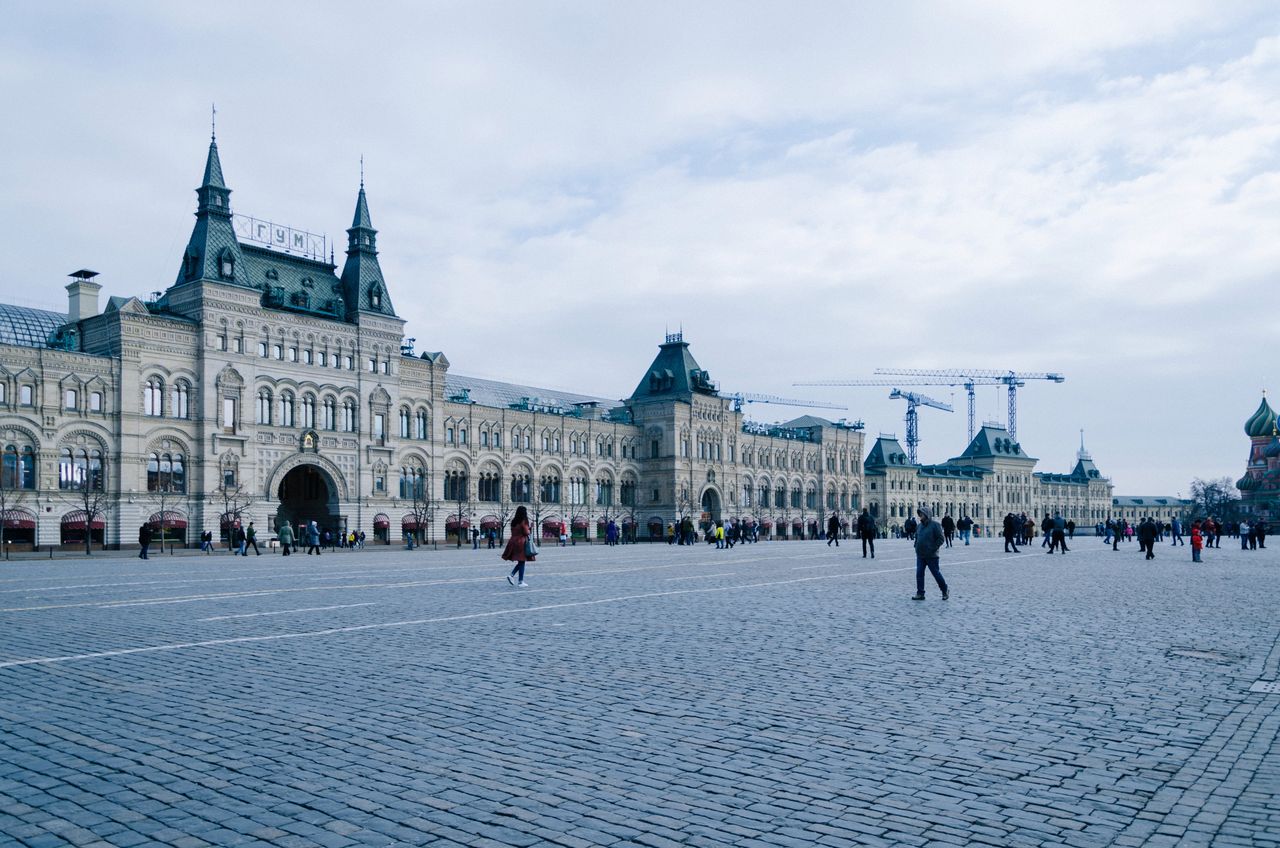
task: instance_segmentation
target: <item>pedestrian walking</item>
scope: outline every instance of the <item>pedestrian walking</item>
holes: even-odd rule
[[[956,524],[953,518],[947,512],[941,520],[941,526],[944,536],[945,546],[949,548],[953,546],[953,539],[956,528]]]
[[[837,514],[833,512],[827,522],[827,546],[830,546],[834,543],[837,548],[839,544],[840,522]]]
[[[1154,551],[1154,545],[1158,532],[1154,521],[1148,516],[1144,521],[1140,523],[1137,529],[1137,535],[1141,550],[1146,551],[1145,559],[1150,560],[1155,558]]]
[[[1019,532],[1019,519],[1009,512],[1005,517],[1003,521],[1004,553],[1010,552],[1010,547],[1013,547],[1012,553],[1019,553],[1016,534]]]
[[[868,509],[864,508],[857,520],[857,530],[862,543],[863,558],[867,558],[869,548],[871,558],[875,558],[874,540],[877,534],[877,528],[874,520],[870,515]]]
[[[1251,550],[1256,543],[1256,548],[1265,549],[1265,540],[1268,530],[1268,525],[1264,519],[1259,518],[1254,521],[1253,526],[1253,538],[1251,542]]]
[[[916,510],[919,518],[914,541],[916,556],[916,593],[911,599],[921,601],[925,599],[924,584],[924,573],[927,568],[934,578],[941,592],[943,601],[949,598],[948,586],[940,571],[939,564],[939,551],[944,543],[944,535],[938,523],[933,520],[929,511],[923,507]]]
[[[510,525],[510,537],[501,556],[502,560],[516,562],[506,579],[510,584],[527,587],[524,577],[526,562],[536,561],[537,549],[531,538],[531,527],[526,507],[522,505],[517,508]]]
[[[1052,540],[1049,551],[1051,555],[1056,547],[1061,547],[1061,551],[1064,555],[1068,550],[1066,543],[1066,526],[1065,521],[1060,514],[1055,514],[1051,526]]]
[[[139,541],[140,549],[139,558],[146,560],[149,559],[148,551],[152,538],[152,531],[149,525],[144,523],[140,526],[139,533]]]
[[[973,525],[973,521],[966,515],[962,515],[962,519],[957,523],[957,527],[966,546],[970,545],[971,535]]]
[[[1180,519],[1175,515],[1171,522],[1170,529],[1172,537],[1172,541],[1171,546],[1177,546],[1179,543],[1185,546],[1186,542],[1183,538],[1183,528]]]
[[[247,556],[246,548],[247,546],[247,533],[243,527],[237,525],[234,531],[235,547],[235,552],[240,555]]]
[[[321,555],[322,553],[320,546],[321,536],[316,520],[313,520],[307,525],[306,532],[308,548],[307,555]]]
[[[208,554],[213,553],[212,531],[205,531],[201,537],[201,545],[200,550]]]
[[[256,539],[256,530],[254,526],[254,522],[250,521],[249,525],[246,532],[246,537],[245,546],[242,551],[246,557],[248,546],[252,546],[257,556],[261,555]]]
[[[291,525],[286,521],[280,525],[277,534],[278,540],[281,546],[283,556],[288,556],[292,553],[291,549],[294,541],[294,535]]]
[[[1253,529],[1251,524],[1247,521],[1242,521],[1239,525],[1239,536],[1242,550],[1249,550],[1250,541],[1253,537]]]

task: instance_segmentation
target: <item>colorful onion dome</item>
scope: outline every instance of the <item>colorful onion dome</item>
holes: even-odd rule
[[[1264,395],[1259,407],[1255,413],[1248,420],[1245,424],[1245,432],[1251,438],[1260,438],[1272,434],[1277,424],[1277,417],[1275,411],[1271,408]]]
[[[1259,482],[1249,475],[1246,475],[1236,482],[1236,488],[1242,492],[1248,492],[1256,490]]]
[[[1274,436],[1272,440],[1263,450],[1262,453],[1263,457],[1270,459],[1280,457],[1280,437]]]

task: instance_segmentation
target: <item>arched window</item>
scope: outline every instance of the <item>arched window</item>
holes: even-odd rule
[[[355,401],[347,400],[343,404],[342,430],[346,432],[355,432],[357,428],[356,409]]]
[[[408,408],[402,408],[399,412],[399,434],[401,438],[406,439],[410,437],[410,414]]]
[[[375,283],[369,288],[369,297],[371,306],[376,309],[381,306],[382,295],[381,288]]]
[[[189,417],[189,385],[184,381],[178,381],[173,385],[171,400],[171,413],[173,417],[185,419]]]
[[[516,473],[512,475],[510,483],[510,498],[513,503],[527,503],[531,502],[531,480],[529,475],[524,473]]]
[[[163,412],[163,383],[157,377],[148,380],[144,386],[144,416],[161,416]]]
[[[182,454],[159,453],[153,453],[148,456],[147,469],[147,486],[149,492],[159,492],[186,493],[186,484],[184,458]]]
[[[303,396],[301,404],[302,415],[301,416],[301,426],[305,428],[315,428],[315,398],[310,394]]]
[[[223,251],[220,255],[218,268],[220,277],[224,279],[234,279],[235,273],[235,264],[234,255],[229,251]],[[220,198],[215,196],[215,198],[220,204]]]
[[[59,488],[65,490],[79,488],[76,479],[76,472],[72,452],[69,448],[64,448],[60,451],[59,460]]]
[[[488,471],[481,474],[478,480],[478,500],[484,502],[498,502],[501,498],[501,480],[498,471]]]
[[[294,397],[292,392],[282,392],[280,404],[280,425],[284,427],[293,427],[295,424],[295,410]]]
[[[595,485],[595,504],[602,506],[611,506],[613,503],[613,482],[611,478],[603,477],[596,480]]]
[[[426,491],[425,486],[425,474],[422,468],[405,466],[401,468],[399,489],[401,498],[411,500],[424,500]]]
[[[428,438],[428,419],[426,411],[420,409],[415,416],[415,436],[417,439],[424,440]]]
[[[331,397],[326,397],[323,402],[322,417],[322,428],[331,431],[336,429],[336,401]]]
[[[540,500],[544,503],[559,503],[561,499],[561,480],[557,474],[551,473],[540,478],[539,493]]]
[[[259,390],[257,397],[257,424],[272,424],[272,397],[271,392],[264,388]]]
[[[59,457],[59,488],[63,490],[81,490],[87,488],[94,491],[99,491],[103,488],[102,465],[102,453],[96,450],[62,448]]]
[[[466,470],[451,470],[446,473],[444,491],[444,500],[465,501],[467,497],[467,488],[468,476]]]

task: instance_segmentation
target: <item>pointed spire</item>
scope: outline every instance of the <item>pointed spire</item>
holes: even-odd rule
[[[216,140],[211,140],[201,187],[226,189],[219,158]]]
[[[352,229],[373,229],[368,209],[365,190],[362,186],[359,191],[355,213],[353,218]]]

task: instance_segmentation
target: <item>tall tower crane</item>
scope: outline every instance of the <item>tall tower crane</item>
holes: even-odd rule
[[[906,425],[906,446],[909,463],[915,465],[917,460],[917,446],[919,442],[918,429],[918,407],[922,405],[950,412],[954,410],[950,405],[921,394],[910,392],[904,392],[895,387],[889,395],[889,399],[903,399],[907,400]]]
[[[720,396],[734,401],[734,411],[741,411],[744,403],[768,403],[800,407],[843,410],[847,410],[847,406],[842,406],[813,401],[797,399],[790,399],[772,395],[742,392],[724,393]]]
[[[940,385],[962,385],[968,393],[969,437],[971,442],[975,432],[975,385],[1006,385],[1008,392],[1008,431],[1012,440],[1017,441],[1016,429],[1017,409],[1017,388],[1024,386],[1027,380],[1047,380],[1056,383],[1064,383],[1065,377],[1059,373],[1002,371],[978,369],[952,369],[946,370],[924,369],[876,369],[875,374],[934,380]]]

